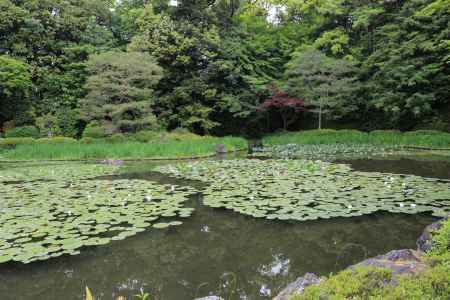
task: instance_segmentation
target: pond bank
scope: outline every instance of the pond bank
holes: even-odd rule
[[[340,130],[325,129],[321,130],[307,130],[295,132],[283,132],[265,136],[262,140],[263,146],[269,146],[293,144],[304,145],[333,145],[337,144],[354,145],[368,145],[388,147],[411,147],[438,150],[448,150],[450,147],[450,133],[427,130],[422,130],[407,132],[402,132],[394,130],[381,130],[373,131],[369,133],[356,130]]]
[[[215,138],[209,137],[186,141],[169,141],[165,142],[157,141],[148,143],[128,142],[115,144],[103,143],[84,144],[80,142],[69,143],[41,144],[37,143],[17,145],[4,149],[0,154],[0,161],[71,161],[75,160],[80,161],[95,161],[107,159],[124,160],[164,160],[185,159],[202,158],[212,156],[216,153],[232,152],[247,149],[247,142],[244,138],[232,137]]]
[[[345,273],[350,273],[350,276],[358,277],[361,272],[370,271],[364,274],[367,277],[372,277],[376,282],[380,273],[387,271],[388,276],[382,278],[385,282],[378,282],[377,286],[372,287],[375,289],[383,286],[397,286],[400,281],[412,276],[416,276],[419,278],[438,263],[433,261],[431,264],[427,255],[432,249],[433,232],[434,233],[440,230],[445,226],[450,228],[450,219],[447,217],[426,227],[424,231],[417,241],[417,250],[409,249],[393,250],[386,254],[367,259],[357,264],[350,266],[346,270],[328,278],[321,278],[312,273],[308,273],[301,277],[281,291],[273,300],[292,300],[311,299],[311,294],[304,297],[305,289],[311,286],[315,286],[316,290],[320,290],[321,286],[325,286],[323,291],[319,291],[320,295],[324,295],[324,299],[328,299],[326,295],[331,296],[331,294],[336,296],[343,291],[335,286],[333,287],[334,291],[328,291],[326,285]],[[450,287],[447,285],[448,290],[450,291]],[[446,242],[450,245],[450,240]],[[388,282],[385,278],[389,278]],[[343,294],[338,295],[343,297]],[[448,269],[446,271],[448,276]],[[370,289],[371,287],[365,287]]]

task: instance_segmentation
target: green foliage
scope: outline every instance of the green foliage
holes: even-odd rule
[[[53,135],[57,135],[61,134],[61,131],[58,125],[58,118],[54,115],[49,113],[40,117],[36,118],[36,125],[39,129],[40,135],[44,137],[52,137]]]
[[[27,64],[20,61],[4,55],[0,55],[0,124],[11,119],[17,119],[18,123],[26,122],[30,107],[30,94],[32,86],[30,68]]]
[[[448,279],[450,272],[450,268],[440,265],[429,269],[423,274],[400,278],[396,279],[397,283],[393,285],[389,283],[392,278],[391,272],[387,270],[371,268],[353,269],[344,271],[330,277],[320,284],[315,286],[306,287],[304,294],[292,297],[290,300],[311,300],[322,299],[326,300],[337,299],[368,299],[373,300],[377,299],[396,300],[411,299],[413,300],[432,299],[442,300],[447,299],[450,292],[450,286]]]
[[[319,129],[322,129],[322,114],[329,114],[331,118],[339,118],[347,115],[358,108],[355,101],[352,98],[352,93],[358,88],[356,79],[353,75],[355,70],[352,64],[345,60],[340,60],[331,58],[316,50],[310,48],[306,48],[295,55],[295,58],[290,62],[286,72],[287,84],[287,91],[292,95],[305,99],[306,103],[314,107],[312,111],[318,113],[319,117]]]
[[[69,143],[75,143],[78,141],[75,139],[66,137],[58,136],[54,136],[56,137],[45,138],[41,138],[36,140],[35,142],[41,144],[52,144]]]
[[[6,138],[16,138],[25,137],[38,138],[40,135],[39,129],[33,126],[24,126],[20,127],[16,127],[11,129],[6,130],[5,135]]]
[[[443,223],[443,225],[441,229],[433,235],[433,248],[429,255],[433,258],[438,260],[446,266],[449,271],[450,269],[450,219]]]
[[[35,141],[35,139],[30,137],[25,137],[21,138],[5,138],[1,139],[0,137],[0,145],[3,146],[9,146],[24,145],[33,144]]]
[[[112,47],[115,42],[111,29],[110,22],[112,13],[111,6],[112,2],[108,0],[76,1],[32,0],[17,1],[3,0],[0,3],[0,53],[4,53],[28,63],[33,71],[33,89],[30,93],[34,101],[24,108],[31,115],[35,113],[37,117],[50,113],[56,113],[62,109],[72,109],[77,107],[79,99],[83,97],[85,93],[83,87],[86,76],[84,62],[89,54]],[[28,98],[24,97],[23,101]]]
[[[0,124],[11,121],[18,125],[37,123],[43,124],[56,116],[55,126],[42,130],[44,135],[62,135],[79,138],[86,122],[97,121],[102,125],[114,128],[113,133],[127,133],[145,130],[170,130],[182,126],[195,133],[223,135],[236,133],[259,135],[265,130],[270,131],[270,116],[261,114],[257,108],[268,95],[268,84],[275,82],[293,96],[304,98],[313,106],[310,111],[334,120],[336,124],[351,122],[367,129],[397,128],[401,130],[428,129],[449,131],[449,35],[448,16],[450,8],[447,0],[371,1],[316,0],[304,1],[252,1],[222,0],[178,1],[178,6],[170,6],[168,1],[125,0],[121,1],[99,0],[86,1],[26,0],[21,1],[1,0],[0,5]],[[308,56],[314,49],[318,55]]]
[[[139,130],[156,127],[156,117],[152,114],[153,94],[153,88],[158,82],[162,75],[162,70],[153,60],[149,55],[142,53],[107,52],[96,56],[92,56],[88,63],[88,69],[91,75],[88,79],[86,86],[88,93],[81,103],[82,107],[81,110],[83,118],[88,122],[95,121],[112,126],[115,132],[135,132]]]
[[[105,138],[101,139],[102,142],[110,143],[112,144],[125,143],[129,140],[128,139],[125,135],[118,133]]]
[[[163,137],[163,133],[158,131],[140,131],[130,136],[131,139],[133,139],[138,142],[145,143],[153,141],[160,141]]]
[[[93,123],[88,124],[88,126],[84,129],[83,134],[83,138],[93,138],[97,139],[101,138],[105,138],[111,135],[111,132],[108,131],[108,129],[93,122]]]

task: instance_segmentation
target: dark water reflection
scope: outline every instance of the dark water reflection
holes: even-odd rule
[[[84,286],[89,285],[99,299],[109,299],[121,295],[131,298],[142,287],[158,299],[167,300],[182,300],[210,294],[220,294],[230,299],[267,299],[297,277],[309,271],[324,275],[342,269],[365,258],[384,253],[393,249],[415,247],[415,241],[425,226],[434,220],[430,217],[423,215],[378,214],[356,218],[344,218],[298,223],[277,222],[250,218],[222,210],[216,210],[201,206],[201,195],[194,196],[191,204],[197,208],[195,215],[185,221],[182,226],[165,230],[150,230],[137,236],[102,247],[85,249],[79,256],[61,258],[29,265],[12,264],[0,265],[0,300],[27,300],[46,299],[51,300],[82,299]],[[444,176],[436,166],[424,166],[425,162],[420,162],[415,165],[408,163],[404,167],[397,169],[403,162],[390,162],[383,165],[379,162],[362,162],[354,162],[354,167],[361,169],[379,168],[383,171],[410,173],[420,172],[427,176]],[[151,173],[145,174],[137,173],[135,168],[127,170],[142,178],[153,177]]]

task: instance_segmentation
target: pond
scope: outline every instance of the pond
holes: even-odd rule
[[[202,205],[203,194],[193,193],[185,205],[195,209],[192,216],[183,220],[183,225],[160,229],[149,229],[136,235],[101,246],[85,248],[79,255],[59,257],[27,264],[10,262],[0,265],[0,296],[1,300],[32,299],[82,299],[85,285],[89,286],[98,299],[112,299],[118,296],[132,297],[142,288],[152,294],[155,299],[170,300],[191,299],[212,294],[221,295],[228,299],[269,299],[291,282],[308,271],[323,275],[338,271],[362,260],[394,249],[414,248],[416,240],[425,226],[436,219],[427,214],[395,214],[379,212],[358,217],[298,222],[270,220],[250,217],[227,210],[212,208]],[[387,172],[417,175],[445,179],[449,179],[450,163],[427,161],[402,158],[398,159],[345,161],[357,170],[375,172]],[[130,163],[120,168],[122,175],[103,178],[108,180],[135,179],[147,179],[167,184],[202,186],[197,182],[189,182],[149,171],[155,164]],[[3,170],[7,170],[8,166],[2,165]]]

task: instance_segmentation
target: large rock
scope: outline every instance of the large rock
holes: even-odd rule
[[[276,296],[273,300],[288,300],[294,295],[303,293],[306,287],[313,285],[320,284],[321,280],[319,277],[312,273],[308,273],[303,276],[304,277],[299,277],[296,281],[290,284]]]
[[[351,268],[362,266],[370,266],[380,268],[391,269],[394,275],[399,275],[414,274],[419,273],[425,270],[427,266],[423,259],[423,255],[421,252],[409,249],[405,249],[403,250],[394,250],[384,255],[380,255],[376,257],[365,260],[357,264],[350,267]]]
[[[416,243],[418,248],[418,251],[427,252],[431,250],[432,246],[432,233],[438,230],[442,227],[443,222],[449,218],[447,216],[447,218],[431,224],[431,225],[427,226],[422,234],[418,239]]]

